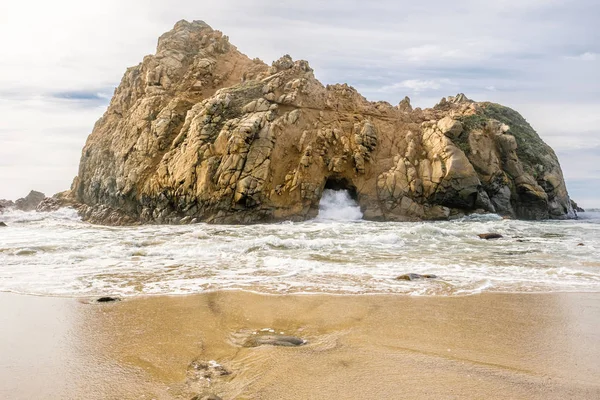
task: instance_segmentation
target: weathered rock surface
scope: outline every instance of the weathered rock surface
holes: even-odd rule
[[[369,102],[347,84],[322,86],[306,61],[294,61],[287,55],[268,66],[260,60],[248,58],[229,43],[228,37],[199,21],[181,21],[159,39],[157,52],[126,72],[104,116],[96,124],[83,150],[79,171],[72,188],[72,197],[81,204],[82,217],[93,222],[119,224],[141,222],[175,223],[197,221],[220,223],[247,223],[286,220],[304,220],[316,216],[321,195],[325,188],[345,188],[354,193],[366,219],[400,221],[445,219],[478,210],[527,219],[575,217],[556,155],[517,112],[494,103],[477,103],[461,95],[445,98],[432,109],[413,109],[407,97],[395,107],[385,102]]]
[[[585,209],[582,208],[578,206],[578,204],[573,200],[571,200],[571,204],[574,211],[578,213],[579,212],[585,212]]]
[[[16,200],[14,204],[17,209],[24,211],[31,211],[35,210],[38,206],[46,197],[44,193],[39,192],[32,190],[26,197]]]
[[[78,207],[81,205],[72,197],[72,193],[69,191],[65,191],[56,194],[51,197],[46,197],[40,202],[36,208],[36,211],[41,212],[46,212],[55,211],[61,208],[68,207]]]

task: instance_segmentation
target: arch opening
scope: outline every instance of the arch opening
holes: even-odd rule
[[[324,190],[343,191],[347,191],[351,199],[358,203],[358,194],[355,186],[345,178],[337,177],[329,177],[325,183]]]
[[[358,203],[358,194],[355,186],[345,178],[329,177],[325,183],[319,205],[319,211],[317,219],[324,220],[349,221],[358,220],[362,219],[363,214]]]

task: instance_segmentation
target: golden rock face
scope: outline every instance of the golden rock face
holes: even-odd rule
[[[119,224],[137,222],[178,223],[182,222],[247,223],[283,220],[303,220],[314,217],[324,188],[349,189],[355,196],[366,219],[400,221],[446,218],[478,210],[531,219],[570,217],[573,213],[556,155],[516,112],[495,104],[474,102],[461,95],[445,98],[432,109],[413,109],[407,97],[397,107],[385,102],[369,102],[348,84],[322,86],[306,61],[294,61],[287,55],[268,66],[258,59],[251,60],[229,43],[228,37],[199,21],[181,21],[159,39],[157,52],[126,72],[104,116],[96,124],[83,150],[79,172],[71,191],[84,217],[93,222]]]

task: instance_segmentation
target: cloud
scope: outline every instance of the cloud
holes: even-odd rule
[[[571,179],[567,180],[567,189],[572,199],[577,202],[579,206],[585,209],[592,208],[600,208],[600,203],[598,200],[600,197],[600,178],[594,177],[596,178],[576,179]]]
[[[70,107],[87,108],[94,108],[103,107],[108,105],[112,96],[112,92],[108,91],[88,90],[72,90],[68,91],[64,91],[54,92],[43,96],[48,102],[63,103],[67,103]]]
[[[600,57],[599,54],[592,52],[586,52],[576,56],[568,56],[567,59],[577,60],[584,61],[594,61],[598,59]]]
[[[444,86],[448,86],[453,84],[452,80],[446,79],[428,80],[410,79],[395,84],[389,85],[383,87],[378,91],[385,92],[398,92],[402,89],[407,89],[415,93],[418,93],[429,90],[438,90]]]
[[[0,101],[0,112],[3,122],[0,132],[0,197],[14,199],[24,196],[32,189],[40,190],[49,195],[68,188],[77,171],[82,148],[86,138],[91,131],[94,121],[100,117],[105,109],[105,105],[79,107],[80,101],[60,99],[54,99],[49,96],[29,96],[18,100]]]
[[[108,95],[94,91],[89,91],[82,90],[78,91],[71,91],[59,92],[51,93],[51,97],[60,99],[75,100],[97,101],[101,101],[103,102],[110,98]]]
[[[581,198],[587,198],[596,197],[600,200],[600,146],[594,146],[587,149],[569,150],[557,152],[561,165],[568,189],[577,202]],[[596,204],[587,204],[587,206],[600,207],[600,201],[596,201]]]
[[[435,60],[460,59],[467,56],[462,50],[455,48],[444,48],[438,45],[428,44],[407,48],[401,52],[406,57],[408,61],[415,62],[423,62]]]

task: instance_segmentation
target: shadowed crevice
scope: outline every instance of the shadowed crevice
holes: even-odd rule
[[[356,187],[349,181],[345,178],[337,177],[329,177],[325,183],[324,190],[327,189],[338,191],[345,190],[347,191],[352,199],[358,203],[358,195]]]

